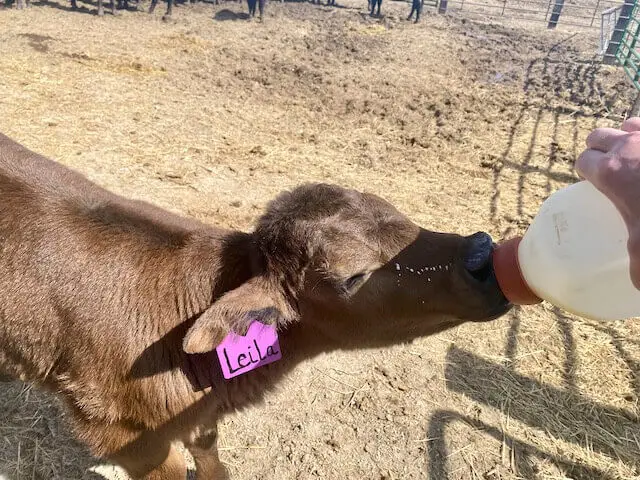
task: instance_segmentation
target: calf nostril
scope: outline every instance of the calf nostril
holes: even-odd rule
[[[467,247],[463,259],[464,267],[470,272],[476,272],[484,268],[490,261],[493,248],[493,242],[491,237],[487,233],[479,232],[467,237]]]

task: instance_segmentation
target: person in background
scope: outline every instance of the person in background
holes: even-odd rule
[[[266,0],[247,0],[248,4],[250,18],[255,17],[256,9],[256,5],[258,6],[259,16],[259,20],[262,21],[263,19]]]
[[[266,0],[258,0],[259,20],[262,21],[263,21],[265,5],[266,4]],[[254,9],[254,15],[255,13],[255,7]]]
[[[586,140],[587,148],[579,157],[576,162],[576,170],[581,177],[589,181],[612,201],[617,207],[625,221],[629,232],[628,250],[630,255],[630,271],[632,280],[636,288],[640,289],[640,118],[636,117],[627,120],[623,123],[621,129],[605,128],[598,128],[591,132]]]
[[[410,14],[407,19],[409,21],[411,20],[414,13],[415,11],[416,15],[415,23],[418,23],[420,14],[422,10],[424,2],[424,0],[412,0],[412,9]]]
[[[370,16],[376,16],[380,17],[381,13],[381,8],[382,0],[369,0],[370,12]],[[376,6],[377,4],[377,15],[376,13],[375,15]]]
[[[254,16],[257,2],[257,0],[247,0],[248,5],[249,15],[250,18]]]

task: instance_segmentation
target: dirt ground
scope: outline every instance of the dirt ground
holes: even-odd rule
[[[340,9],[303,3],[270,3],[264,24],[245,20],[246,4],[178,6],[171,21],[162,23],[163,6],[153,16],[132,11],[96,18],[93,3],[74,13],[62,0],[43,0],[27,11],[0,10],[0,130],[29,147],[75,168],[109,189],[223,226],[249,229],[267,201],[280,191],[306,181],[327,181],[381,194],[426,228],[468,234],[484,229],[498,239],[523,232],[542,201],[554,190],[575,180],[573,164],[589,131],[597,125],[617,125],[635,96],[620,70],[594,63],[597,32],[544,29],[427,15],[419,26],[403,21],[410,7],[406,3],[384,2],[384,19],[369,19],[364,0],[339,0]],[[613,479],[640,479],[640,324],[633,321],[603,324],[572,318],[547,304],[518,310],[491,324],[464,326],[396,348],[326,355],[301,365],[264,404],[227,418],[220,428],[222,457],[236,479]],[[0,384],[0,478],[47,480],[97,478],[87,470],[100,463],[70,437],[57,401],[26,384]]]

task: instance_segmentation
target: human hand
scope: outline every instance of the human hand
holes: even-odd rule
[[[576,162],[576,169],[579,175],[593,184],[610,199],[619,210],[627,225],[629,232],[628,248],[631,260],[630,271],[632,280],[636,288],[640,289],[640,118],[631,118],[624,122],[620,130],[611,128],[597,128],[587,138],[587,149],[580,156]]]

